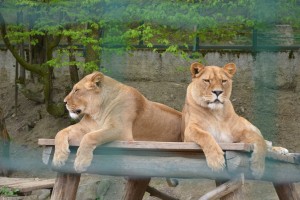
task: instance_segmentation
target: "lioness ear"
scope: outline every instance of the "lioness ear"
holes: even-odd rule
[[[193,78],[195,78],[197,74],[199,74],[201,70],[203,70],[205,66],[200,63],[196,62],[194,63],[192,63],[190,69],[192,77]]]
[[[227,64],[223,67],[224,70],[231,75],[234,75],[236,71],[236,65],[233,63],[229,63]]]
[[[101,72],[93,72],[91,75],[91,76],[88,86],[89,88],[100,87],[101,83],[102,80],[104,76],[103,75]]]

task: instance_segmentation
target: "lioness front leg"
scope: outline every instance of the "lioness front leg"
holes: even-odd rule
[[[192,124],[186,128],[184,133],[185,137],[185,141],[191,141],[195,142],[202,147],[204,153],[206,157],[206,161],[208,166],[214,171],[218,171],[222,170],[225,166],[224,152],[222,150],[213,137],[207,132],[199,128],[198,128],[196,124]]]
[[[119,129],[111,128],[104,128],[87,134],[84,136],[80,143],[80,145],[77,151],[76,158],[74,164],[74,168],[77,172],[81,172],[86,171],[86,170],[91,163],[93,158],[93,150],[99,145],[106,143],[111,142],[115,140],[120,139],[120,135],[121,131]]]
[[[59,167],[63,166],[68,158],[70,151],[69,149],[68,136],[70,129],[69,127],[58,132],[56,136],[55,137],[55,150],[53,160],[52,162],[54,166]]]
[[[261,178],[264,172],[265,168],[265,160],[267,149],[267,145],[263,137],[255,132],[247,132],[241,142],[245,143],[249,143],[254,145],[254,147],[251,158],[251,163],[250,167],[252,172],[252,175],[257,179]]]
[[[54,166],[58,167],[63,166],[68,158],[70,152],[69,147],[69,142],[78,143],[78,145],[82,138],[86,133],[87,131],[80,123],[76,123],[78,124],[72,125],[58,132],[55,137],[55,151],[52,163],[53,163]]]

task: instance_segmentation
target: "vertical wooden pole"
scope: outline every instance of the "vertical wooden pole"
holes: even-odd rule
[[[9,176],[11,171],[9,170],[10,166],[10,136],[7,130],[5,122],[5,117],[2,109],[0,106],[0,176]]]
[[[142,200],[145,192],[147,188],[150,181],[150,178],[139,179],[129,178],[128,177],[127,182],[125,188],[124,194],[122,199],[125,200]]]
[[[234,186],[238,188],[236,189],[235,189],[231,192],[227,194],[220,198],[220,200],[239,200],[244,199],[244,194],[243,189],[244,177],[242,173],[241,175],[238,179],[231,183],[233,187]],[[217,181],[216,179],[216,186],[221,186],[219,185],[227,184],[226,181]],[[229,185],[227,185],[226,189],[229,190]]]
[[[280,200],[300,200],[300,197],[296,190],[294,183],[289,183],[283,184],[273,183],[275,189],[278,196]]]
[[[52,193],[51,200],[75,200],[76,198],[77,191],[81,175],[82,174],[74,174],[58,173],[56,178]]]

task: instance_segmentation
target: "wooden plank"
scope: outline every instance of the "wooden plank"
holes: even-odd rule
[[[275,189],[278,196],[280,200],[300,200],[300,196],[297,192],[294,183],[280,184],[273,183]]]
[[[35,180],[32,178],[14,178],[0,177],[0,186],[7,186],[15,184],[23,183],[27,182],[31,182]]]
[[[51,200],[75,200],[76,198],[77,191],[80,180],[80,174],[66,174],[58,173],[55,182],[51,198]]]
[[[163,142],[143,141],[116,141],[101,146],[101,148],[118,148],[136,150],[144,149],[145,150],[152,150],[150,149],[157,150],[180,151],[200,151],[202,150],[200,146],[192,142]],[[219,143],[220,147],[224,150],[229,150],[248,151],[248,152],[252,150],[253,149],[253,145],[249,144],[239,143]],[[38,139],[38,144],[42,146],[54,146],[54,139]],[[70,146],[79,146],[79,144],[73,143],[71,143]]]
[[[55,180],[56,179],[48,179],[46,180],[42,180],[27,182],[15,184],[9,185],[8,187],[12,188],[17,189],[22,193],[28,192],[40,189],[49,189],[53,188]]]
[[[17,189],[22,193],[28,192],[39,189],[43,189],[52,188],[54,184],[55,179],[43,179],[25,178],[10,178],[0,177],[0,186],[5,186],[10,188]]]

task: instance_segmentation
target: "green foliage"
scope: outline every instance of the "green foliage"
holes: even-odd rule
[[[4,196],[8,197],[17,196],[17,193],[20,191],[17,189],[13,189],[3,186],[4,187],[0,187],[0,196]]]
[[[85,49],[88,45],[92,45],[93,50],[100,53],[104,51],[112,51],[121,52],[133,49],[133,45],[142,44],[156,51],[156,45],[168,45],[166,52],[180,54],[184,57],[188,57],[179,46],[187,47],[193,43],[196,36],[200,37],[200,44],[249,44],[251,40],[251,28],[266,29],[277,24],[291,24],[295,29],[300,28],[300,22],[297,17],[300,10],[297,0],[279,0],[275,1],[247,0],[226,1],[222,0],[177,0],[173,1],[167,0],[46,0],[3,0],[0,10],[9,22],[8,37],[13,44],[28,43],[39,45],[38,36],[62,36],[61,44],[65,46],[58,48],[58,57],[48,61],[49,66],[68,66],[68,61],[62,59],[62,54],[68,54],[70,49],[77,50],[79,45]],[[78,62],[70,64],[75,64],[89,71],[97,68],[94,63],[81,64]],[[91,34],[91,28],[105,31],[99,39],[95,39]],[[23,21],[17,23],[16,17],[11,14],[22,11]],[[71,37],[73,44],[67,46],[65,41],[66,37]]]

